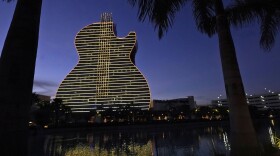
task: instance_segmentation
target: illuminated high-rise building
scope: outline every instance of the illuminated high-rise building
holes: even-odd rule
[[[92,110],[105,109],[112,108],[110,109],[116,110],[129,105],[130,108],[137,108],[143,110],[148,110],[150,103],[150,91],[146,80],[135,65],[135,55],[137,50],[136,33],[131,31],[125,38],[118,38],[116,35],[115,26],[112,20],[111,14],[105,13],[101,15],[101,22],[91,24],[83,28],[76,36],[75,43],[79,56],[79,61],[75,68],[68,74],[61,84],[57,92],[56,98],[62,99],[64,104],[70,107],[73,112],[88,112]]]

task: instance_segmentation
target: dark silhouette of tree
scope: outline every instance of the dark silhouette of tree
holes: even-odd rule
[[[38,41],[40,16],[42,0],[18,0],[13,17],[3,48],[0,60],[0,95],[1,113],[0,120],[1,130],[0,137],[1,155],[24,156],[28,155],[27,147],[28,131],[28,115],[31,103],[34,74]],[[7,0],[5,1],[9,2],[12,0]]]
[[[52,119],[53,122],[55,127],[57,127],[62,124],[63,124],[68,120],[70,119],[71,115],[71,109],[67,106],[64,105],[62,99],[56,98],[54,99],[53,99],[50,105],[51,105]]]
[[[170,102],[168,105],[169,109],[168,112],[169,120],[173,121],[174,119],[175,121],[178,115],[178,112],[176,108],[177,107],[174,107]]]
[[[143,22],[147,17],[158,31],[159,39],[163,36],[172,25],[176,14],[187,2],[192,2],[193,13],[196,24],[199,31],[211,37],[215,34],[218,34],[219,47],[226,92],[229,103],[231,132],[231,155],[260,155],[260,150],[257,138],[251,119],[247,103],[242,80],[236,56],[235,48],[230,29],[230,23],[238,26],[260,19],[262,32],[261,45],[269,50],[271,45],[274,43],[274,37],[279,27],[279,1],[275,0],[256,0],[260,3],[257,3],[252,0],[235,0],[236,4],[225,9],[222,0],[142,0],[128,0],[133,6],[137,5],[139,9],[138,11],[139,19]],[[271,8],[271,2],[274,2],[274,5],[278,5],[278,8]],[[267,5],[258,5],[262,3]]]
[[[59,122],[60,111],[62,108],[61,109],[62,105],[62,100],[60,99],[56,99],[58,98],[52,100],[54,101],[51,102],[51,106],[53,114],[53,118],[55,126],[56,127],[58,126]]]
[[[63,105],[63,101],[61,99],[57,98],[53,99],[50,103],[50,101],[41,100],[36,93],[33,93],[32,95],[32,99],[33,103],[32,103],[30,115],[31,115],[31,121],[35,121],[36,124],[41,126],[48,125],[52,125],[52,124],[56,127],[57,127],[70,121],[71,121],[71,115],[72,113],[70,107]]]
[[[207,106],[201,106],[193,110],[195,112],[193,112],[197,119],[204,119],[204,118],[208,120],[212,117],[212,113],[213,111],[211,107]]]
[[[228,107],[221,106],[217,106],[219,107],[214,108],[218,110],[219,115],[221,115],[221,118],[224,119],[228,119],[229,117]]]
[[[34,93],[32,93],[32,105],[40,103],[40,100],[38,94]]]
[[[34,119],[37,125],[40,126],[48,125],[51,121],[51,114],[52,114],[50,102],[46,101],[43,101],[38,104],[38,109],[33,112],[32,113],[34,117]]]
[[[37,126],[41,126],[48,125],[50,123],[51,115],[51,108],[50,101],[41,100],[38,95],[39,94],[33,93],[32,94],[32,104],[30,112],[30,119],[29,121],[35,122]]]

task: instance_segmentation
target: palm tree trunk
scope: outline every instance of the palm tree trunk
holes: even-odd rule
[[[42,0],[18,0],[10,27],[5,41],[0,60],[0,121],[1,129],[0,138],[1,155],[10,156],[26,156],[28,153],[27,149],[28,133],[28,115],[31,102],[34,74],[38,41],[40,17]]]
[[[215,3],[216,10],[217,30],[219,42],[220,54],[226,92],[229,103],[230,124],[231,136],[231,156],[254,155],[259,155],[261,154],[257,137],[253,126],[248,107],[245,94],[242,80],[237,60],[236,55],[235,49],[228,22],[225,15],[223,4],[222,0],[216,0]]]

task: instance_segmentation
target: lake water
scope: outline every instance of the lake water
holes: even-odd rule
[[[61,130],[51,133],[39,132],[35,135],[30,135],[29,146],[30,156],[102,156],[109,155],[114,156],[116,155],[123,156],[188,156],[229,155],[231,149],[229,141],[230,138],[228,125],[218,123],[212,124],[208,123],[204,124],[183,124],[179,124],[147,126],[127,126],[100,128],[73,130]],[[271,120],[255,123],[256,130],[263,149],[267,155],[276,155],[280,148],[280,121]]]

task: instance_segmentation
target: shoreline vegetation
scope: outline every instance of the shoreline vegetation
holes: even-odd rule
[[[205,120],[192,120],[190,121],[180,121],[172,122],[164,121],[166,122],[158,121],[149,122],[133,123],[128,123],[130,122],[122,123],[96,123],[92,124],[86,123],[82,123],[70,124],[58,127],[52,127],[46,128],[38,127],[30,128],[29,133],[30,131],[30,135],[35,135],[39,134],[44,135],[58,133],[68,133],[66,132],[73,133],[71,132],[90,131],[100,132],[103,131],[125,131],[129,129],[129,131],[136,131],[146,129],[152,130],[153,131],[171,128],[195,128],[211,126],[218,126],[229,127],[229,120],[217,120],[213,121]],[[253,124],[257,124],[266,120],[267,121],[272,119],[256,119]],[[279,118],[275,118],[274,120],[279,120]]]
[[[43,134],[63,133],[68,132],[90,131],[94,130],[95,131],[108,131],[106,130],[113,131],[123,131],[127,130],[128,127],[130,131],[133,130],[140,130],[147,129],[154,130],[166,128],[170,128],[176,126],[176,128],[183,128],[181,127],[188,128],[186,127],[192,128],[196,127],[213,126],[229,126],[229,122],[228,120],[212,121],[201,120],[197,120],[195,121],[183,121],[169,122],[165,121],[165,122],[160,121],[146,122],[136,123],[132,123],[126,122],[128,123],[93,123],[95,124],[81,123],[71,124],[63,126],[57,127],[44,128],[40,127],[32,128],[29,129],[31,135],[38,134],[38,133]]]

